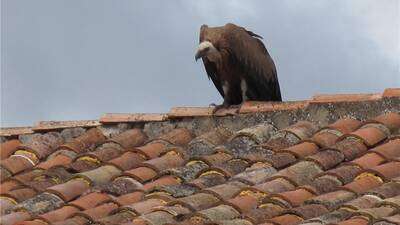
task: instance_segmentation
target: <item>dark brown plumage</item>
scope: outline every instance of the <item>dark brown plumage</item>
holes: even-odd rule
[[[200,44],[196,54],[196,60],[202,58],[208,76],[213,82],[224,100],[222,107],[240,104],[245,100],[268,101],[281,101],[281,94],[275,66],[273,61],[261,40],[260,36],[239,26],[229,23],[224,26],[218,27],[209,27],[203,24],[200,29]]]

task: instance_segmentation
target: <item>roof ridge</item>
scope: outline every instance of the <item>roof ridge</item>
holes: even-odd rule
[[[243,104],[238,108],[233,107],[219,110],[215,115],[212,112],[213,107],[209,106],[206,107],[196,106],[172,107],[169,112],[165,113],[106,113],[96,120],[79,120],[57,121],[39,121],[32,126],[16,127],[0,127],[0,136],[14,136],[22,134],[29,134],[42,131],[79,127],[93,127],[100,126],[104,124],[131,123],[160,122],[178,118],[193,117],[215,116],[218,117],[232,115],[237,113],[241,114],[297,110],[306,108],[311,105],[326,104],[353,103],[358,103],[368,101],[379,101],[386,98],[400,98],[400,88],[387,88],[381,93],[358,93],[348,94],[344,93],[334,94],[317,94],[308,100],[303,100],[276,102],[270,102],[250,101]]]

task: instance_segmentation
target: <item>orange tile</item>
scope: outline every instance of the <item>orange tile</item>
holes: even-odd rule
[[[369,223],[369,221],[367,219],[358,217],[357,218],[353,218],[337,223],[337,225],[368,225]]]
[[[170,151],[160,157],[149,160],[142,163],[142,165],[152,167],[150,168],[154,168],[158,171],[162,171],[169,168],[173,168],[181,166],[184,164],[184,160],[180,155],[180,154],[174,151]]]
[[[379,165],[384,162],[385,162],[385,158],[375,153],[368,153],[352,161],[354,163],[365,169],[374,167],[375,166]]]
[[[281,225],[294,225],[300,223],[303,219],[300,217],[296,215],[290,214],[286,214],[270,219],[271,222]]]
[[[72,163],[72,159],[68,156],[63,154],[58,154],[58,155],[54,157],[42,162],[37,165],[38,168],[46,170],[56,166],[66,166]]]
[[[386,88],[383,93],[383,95],[382,93],[383,97],[400,97],[400,88]]]
[[[132,204],[138,202],[142,200],[144,196],[144,193],[141,191],[137,191],[130,193],[117,197],[116,201],[121,205],[125,205]]]
[[[226,201],[236,209],[242,213],[244,213],[256,208],[259,202],[259,198],[258,200],[255,196],[249,195],[241,195]]]
[[[357,129],[361,126],[361,122],[355,119],[348,118],[344,118],[338,120],[332,124],[326,126],[332,129],[335,129],[343,133],[344,134],[350,133]]]
[[[341,135],[341,132],[337,132],[336,130],[326,129],[324,129],[315,134],[314,135],[311,139],[314,142],[318,144],[321,148],[325,148],[333,145],[338,140]]]
[[[373,146],[382,141],[387,137],[386,134],[379,129],[375,127],[363,127],[352,133],[349,135],[352,135],[360,138],[364,141],[367,146]]]
[[[14,199],[16,199],[17,202],[21,202],[28,199],[33,197],[37,194],[35,190],[31,188],[27,187],[23,187],[21,188],[15,189],[3,195],[9,196]]]
[[[40,219],[46,221],[50,223],[54,223],[56,222],[65,220],[71,216],[75,213],[79,211],[80,211],[80,209],[72,206],[64,206],[62,207],[57,209],[53,211],[48,212],[37,217],[37,219]]]
[[[115,142],[122,146],[122,147],[126,149],[135,147],[143,145],[148,139],[147,135],[140,129],[131,129],[121,133],[110,139],[110,141]]]
[[[371,174],[365,173],[363,173],[356,177],[354,181],[350,183],[345,185],[342,187],[343,189],[352,191],[358,194],[361,194],[372,189],[373,188],[380,186],[382,183],[383,182],[380,177],[375,176]]]
[[[191,133],[188,129],[184,128],[176,128],[164,134],[157,138],[158,139],[164,140],[174,145],[183,146],[187,145],[193,138],[192,134]]]
[[[213,107],[172,107],[168,114],[169,119],[170,118],[189,117],[211,116],[212,116]]]
[[[95,207],[99,204],[103,202],[111,199],[111,197],[105,193],[102,193],[94,192],[86,195],[82,196],[75,200],[69,203],[69,205],[77,207],[83,209],[89,209]]]
[[[272,198],[281,198],[291,204],[292,207],[296,207],[301,205],[304,201],[311,198],[315,195],[307,190],[307,189],[300,188],[293,191],[282,192],[282,193],[269,196]]]
[[[128,171],[126,171],[122,174],[125,176],[127,176],[131,177],[140,182],[143,182],[148,181],[156,177],[157,175],[157,171],[149,167],[142,166]]]
[[[86,181],[82,179],[74,179],[65,183],[59,184],[51,187],[46,190],[51,193],[55,194],[60,197],[65,201],[69,201],[79,196],[83,193],[89,189],[89,183]]]
[[[154,208],[162,206],[166,204],[167,203],[163,200],[159,199],[148,199],[135,203],[129,205],[124,207],[124,209],[127,208],[132,210],[133,211],[137,214],[146,214],[152,211]]]
[[[47,225],[47,223],[43,221],[37,220],[34,220],[30,221],[25,221],[16,223],[13,225]]]
[[[31,134],[35,132],[32,129],[32,127],[10,127],[8,128],[0,128],[0,136],[4,136],[5,137],[21,135],[26,134]]]
[[[89,148],[93,147],[99,144],[104,142],[106,139],[100,129],[96,128],[91,128],[83,134],[76,138],[63,145],[60,146],[59,149],[65,149],[65,148],[73,151],[77,153],[80,153],[89,150]]]
[[[396,132],[396,130],[400,128],[400,114],[395,112],[390,112],[392,113],[386,113],[374,118],[372,121],[376,121],[385,125],[392,133],[395,132]]]
[[[0,143],[0,159],[3,160],[7,158],[15,152],[21,144],[21,142],[17,139],[12,139],[14,140],[5,141],[7,142]]]
[[[140,147],[134,148],[141,153],[151,159],[158,157],[163,153],[164,153],[167,148],[167,143],[159,141],[154,141],[152,142],[146,144],[146,145]]]
[[[97,120],[80,120],[76,121],[40,121],[36,123],[32,130],[37,131],[43,131],[59,129],[71,128],[80,127],[95,127],[101,125]]]
[[[173,176],[164,176],[160,178],[159,178],[156,180],[146,184],[143,187],[144,190],[149,190],[157,186],[166,185],[175,185],[180,183],[179,179]]]
[[[4,225],[13,225],[17,223],[18,222],[20,222],[31,219],[31,215],[27,212],[22,212],[23,211],[19,212],[13,212],[9,214],[5,215],[2,216],[0,220],[1,224]]]
[[[389,163],[382,164],[372,168],[370,171],[373,171],[380,175],[383,178],[389,180],[392,178],[399,177],[400,175],[400,162],[387,162]]]
[[[151,113],[106,113],[101,117],[99,121],[102,123],[112,123],[133,122],[146,122],[159,121],[163,121],[167,119],[167,114]]]
[[[287,151],[293,154],[298,158],[303,158],[310,155],[317,153],[319,148],[318,147],[317,145],[311,142],[305,142],[301,143],[285,149],[282,151]]]
[[[393,139],[384,144],[382,144],[370,150],[371,151],[376,153],[382,156],[387,160],[389,161],[392,159],[400,156],[400,139]]]
[[[312,136],[317,130],[317,126],[312,123],[308,121],[298,121],[298,122],[282,130],[290,132],[298,137],[299,139],[304,140]]]
[[[135,152],[128,151],[126,152],[120,156],[108,161],[108,163],[113,165],[124,170],[128,170],[136,167],[140,165],[140,163],[144,161],[145,160],[145,156],[139,153]]]
[[[311,103],[326,103],[345,102],[350,102],[369,101],[375,101],[381,99],[381,94],[322,94],[320,95],[315,95],[311,101]]]
[[[0,194],[5,194],[14,189],[25,186],[20,182],[14,179],[10,180],[4,182],[0,184]]]
[[[283,102],[262,102],[252,101],[248,101],[243,104],[242,105],[239,111],[239,112],[244,114],[247,113],[267,112],[274,111],[279,111],[296,110],[301,109],[307,107],[308,103],[308,101],[295,101],[289,102],[291,101]]]
[[[84,217],[89,217],[92,221],[96,221],[96,220],[106,216],[114,210],[118,208],[119,207],[116,203],[112,202],[108,202],[100,205],[94,208],[88,209],[84,211],[73,214],[76,216],[80,215],[84,215]]]

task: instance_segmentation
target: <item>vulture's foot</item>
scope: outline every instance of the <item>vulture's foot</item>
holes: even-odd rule
[[[213,103],[214,104],[210,104],[210,106],[214,106],[212,113],[213,114],[215,114],[218,110],[223,109],[229,109],[227,108],[237,109],[230,115],[234,115],[239,113],[239,110],[242,104],[234,105],[225,104],[217,105]]]
[[[213,103],[214,104],[209,105],[212,106],[214,106],[212,113],[213,114],[215,114],[218,110],[223,109],[229,108],[229,106],[230,105],[226,104],[217,105]]]

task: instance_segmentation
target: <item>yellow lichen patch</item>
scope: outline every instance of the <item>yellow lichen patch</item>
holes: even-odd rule
[[[76,160],[79,161],[86,161],[96,164],[101,164],[101,161],[96,158],[89,156],[84,156],[80,157]]]
[[[350,206],[344,206],[339,208],[341,209],[339,210],[345,210],[349,212],[354,212],[358,210],[354,207]]]
[[[222,173],[214,170],[210,170],[210,171],[205,172],[200,175],[199,177],[201,177],[209,175],[219,175],[224,177],[226,176]]]
[[[167,192],[163,191],[156,191],[158,192],[153,192],[145,195],[146,199],[147,198],[155,197],[161,195],[166,195],[171,196],[171,194]]]
[[[174,149],[169,151],[165,154],[168,155],[177,156],[181,156],[181,153],[178,151]]]
[[[17,204],[19,203],[14,199],[10,197],[2,196],[0,196],[0,199],[4,199],[9,201],[16,205]]]
[[[41,223],[45,225],[50,224],[45,221],[40,219],[35,219],[32,221],[36,222]]]
[[[203,161],[199,160],[192,160],[194,161],[190,161],[184,166],[189,166],[199,163],[205,163]]]
[[[251,167],[255,168],[259,168],[272,167],[272,165],[270,163],[266,162],[255,162],[257,163],[253,163]]]
[[[251,196],[256,198],[257,199],[261,199],[267,196],[267,194],[259,191],[249,190],[244,190],[239,193],[239,196]]]
[[[35,166],[39,161],[39,160],[37,156],[32,152],[25,150],[21,150],[22,149],[15,151],[14,154],[15,155],[19,156],[18,155],[29,158]]]
[[[381,183],[383,183],[383,179],[375,174],[368,172],[364,172],[366,173],[363,173],[359,175],[354,179],[357,180],[365,178],[372,178],[377,180]]]
[[[75,180],[81,180],[85,182],[88,186],[91,186],[92,181],[89,179],[83,176],[78,176],[72,179]]]
[[[257,207],[262,208],[273,208],[271,207],[275,208],[278,208],[278,210],[284,210],[284,208],[279,205],[272,203],[265,203],[260,205]]]
[[[120,208],[122,209],[118,210],[118,213],[128,213],[135,217],[139,215],[130,209],[128,208]]]

